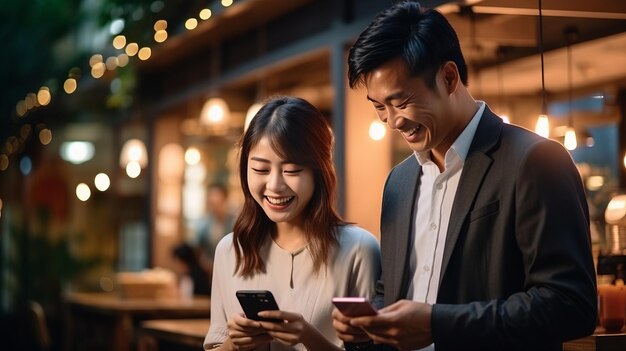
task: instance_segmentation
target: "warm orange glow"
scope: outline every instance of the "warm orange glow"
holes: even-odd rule
[[[123,167],[127,167],[128,163],[135,161],[142,168],[146,166],[148,162],[148,158],[147,151],[145,145],[142,140],[136,139],[130,139],[123,145],[120,157],[120,165]]]
[[[125,67],[129,62],[129,57],[127,54],[123,53],[117,56],[118,64],[119,67]]]
[[[113,40],[113,47],[117,49],[122,49],[126,44],[126,37],[123,35],[117,35]]]
[[[167,21],[165,20],[159,20],[155,22],[154,27],[153,27],[155,31],[166,30],[167,28]]]
[[[381,140],[385,137],[386,131],[386,125],[381,122],[382,121],[376,120],[370,124],[369,131],[369,135],[372,140],[377,141]]]
[[[65,80],[64,85],[64,90],[67,94],[71,94],[76,90],[77,86],[77,81],[73,78],[69,78]]]
[[[186,20],[185,24],[185,28],[189,30],[192,30],[196,28],[198,24],[197,20],[194,18],[190,18]]]
[[[185,152],[184,158],[186,163],[189,165],[195,165],[199,163],[201,159],[201,154],[199,150],[195,147],[189,147]]]
[[[7,169],[9,164],[9,159],[7,155],[6,154],[2,154],[1,156],[0,154],[0,171],[3,171]]]
[[[97,78],[101,78],[106,70],[106,67],[104,63],[102,62],[98,62],[100,63],[97,63],[92,67],[91,72],[92,76],[97,79]]]
[[[95,64],[103,62],[103,56],[100,54],[96,54],[92,55],[89,61],[90,68],[91,66],[92,68]]]
[[[140,49],[138,53],[138,56],[140,60],[148,60],[151,56],[151,49],[148,47],[144,47]]]
[[[168,39],[168,35],[167,31],[163,30],[159,30],[155,32],[154,36],[154,40],[159,43],[161,43]]]
[[[42,145],[48,145],[52,140],[52,133],[50,129],[46,128],[43,128],[39,133],[39,139]]]
[[[27,110],[34,108],[37,103],[37,98],[35,94],[33,93],[28,93],[25,99],[25,102]]]
[[[27,111],[27,109],[26,104],[24,100],[20,100],[16,105],[16,112],[19,117],[22,117]]]
[[[566,132],[565,134],[564,141],[564,145],[569,151],[576,149],[577,145],[576,134],[574,128],[569,127]]]
[[[160,181],[168,183],[180,181],[183,177],[184,173],[184,164],[185,152],[182,146],[176,143],[170,143],[163,146],[159,152],[158,173]]]
[[[118,65],[117,58],[116,56],[110,56],[112,57],[108,57],[106,61],[106,67],[108,70],[112,70],[116,69]]]
[[[210,18],[212,14],[211,10],[209,9],[202,9],[199,14],[199,16],[202,20],[206,20]]]
[[[536,125],[535,131],[537,134],[546,138],[549,138],[550,130],[549,124],[549,120],[547,115],[541,114],[543,115],[539,115]]]
[[[126,47],[125,51],[127,55],[132,57],[132,56],[136,55],[139,49],[138,44],[136,43],[129,43]]]

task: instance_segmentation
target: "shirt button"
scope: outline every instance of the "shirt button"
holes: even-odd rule
[[[439,190],[441,190],[443,187],[444,186],[440,183],[436,185],[436,188]]]
[[[435,223],[431,223],[430,225],[430,229],[433,230],[435,230],[437,227]]]
[[[430,268],[428,265],[424,265],[423,268],[424,271],[427,272],[431,269]]]

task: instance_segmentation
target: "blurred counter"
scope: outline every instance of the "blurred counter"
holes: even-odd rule
[[[127,298],[115,293],[69,293],[65,300],[68,312],[68,342],[69,350],[111,350],[122,351],[135,350],[137,343],[136,331],[142,321],[154,319],[187,319],[210,318],[210,299],[197,297],[188,300],[175,298]]]
[[[598,327],[594,333],[594,334],[583,338],[570,341],[563,343],[563,351],[622,351],[626,350],[626,333],[621,332],[619,333],[606,333],[602,327]]]
[[[208,331],[210,323],[210,319],[194,319],[176,320],[169,319],[165,320],[151,320],[142,322],[139,328],[138,335],[138,351],[181,351],[202,350],[203,341]]]

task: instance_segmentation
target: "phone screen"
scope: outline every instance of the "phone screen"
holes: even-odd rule
[[[258,312],[269,310],[280,310],[271,292],[267,290],[239,290],[235,293],[239,301],[246,316],[246,318],[258,321],[283,322],[281,319],[267,318],[258,316]]]

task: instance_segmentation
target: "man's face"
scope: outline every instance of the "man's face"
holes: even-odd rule
[[[372,102],[380,119],[388,124],[391,129],[399,131],[414,152],[422,152],[449,147],[456,136],[451,141],[454,125],[450,119],[450,95],[446,86],[443,73],[441,67],[435,74],[435,86],[430,89],[422,76],[411,77],[404,61],[400,59],[395,59],[385,63],[368,74],[365,78],[368,99]]]

